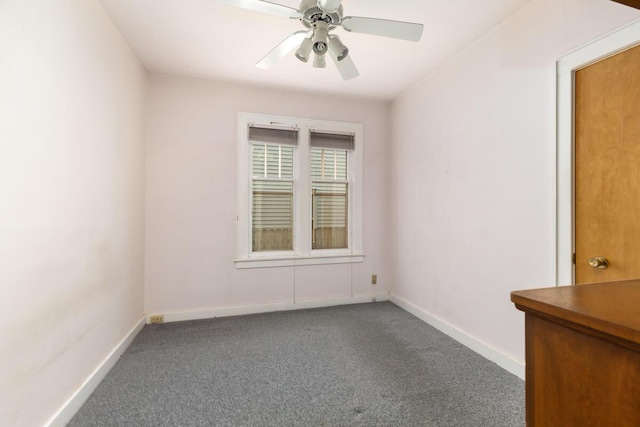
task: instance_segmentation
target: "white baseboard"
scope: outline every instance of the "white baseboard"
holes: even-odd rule
[[[441,319],[419,308],[411,303],[396,295],[391,294],[389,299],[393,303],[449,336],[479,354],[511,373],[524,380],[525,378],[525,363],[512,358]]]
[[[302,300],[294,302],[275,303],[250,306],[246,306],[215,308],[198,310],[181,312],[156,313],[148,314],[146,319],[149,324],[151,315],[164,315],[164,323],[192,320],[210,319],[220,317],[224,317],[253,314],[316,308],[365,303],[388,301],[389,297],[388,293],[379,293],[375,294],[357,295],[351,297],[343,297],[308,300]]]
[[[81,386],[64,404],[58,411],[45,425],[49,427],[63,427],[70,421],[113,367],[122,355],[145,325],[145,317],[142,317],[136,324],[101,363],[84,382]]]

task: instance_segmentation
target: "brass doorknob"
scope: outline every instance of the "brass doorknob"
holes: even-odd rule
[[[601,269],[605,269],[609,266],[609,262],[606,258],[602,257],[598,257],[590,258],[588,261],[589,265],[593,268]]]

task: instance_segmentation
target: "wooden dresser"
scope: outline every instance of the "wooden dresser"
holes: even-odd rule
[[[525,311],[526,379],[526,412],[527,426],[581,426],[640,426],[640,280],[528,290],[512,292],[511,299],[519,310]]]

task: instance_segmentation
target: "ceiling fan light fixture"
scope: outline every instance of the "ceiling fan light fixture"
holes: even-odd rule
[[[328,37],[329,25],[323,21],[319,21],[314,24],[313,37],[313,50],[316,55],[323,55],[326,53],[328,46]]]
[[[302,42],[298,49],[295,53],[296,58],[305,63],[308,62],[309,57],[314,44],[311,37],[306,37]]]
[[[268,69],[287,55],[295,51],[295,56],[302,62],[310,62],[310,54],[314,53],[313,67],[325,69],[327,52],[344,80],[349,80],[359,76],[350,51],[337,35],[328,33],[339,27],[348,32],[360,33],[417,42],[421,39],[424,28],[423,24],[401,21],[355,16],[344,16],[342,0],[301,0],[298,9],[276,3],[281,0],[217,0],[217,1],[241,8],[280,15],[298,20],[306,29],[295,32],[277,45],[255,65],[259,68]]]
[[[323,55],[326,53],[327,49],[327,43],[323,42],[315,42],[313,46],[313,50],[316,55]]]
[[[313,64],[313,67],[316,68],[326,68],[326,56],[324,55],[320,55],[316,54],[315,57]]]
[[[330,53],[339,61],[341,61],[347,57],[349,50],[341,41],[338,36],[330,35],[328,45]]]

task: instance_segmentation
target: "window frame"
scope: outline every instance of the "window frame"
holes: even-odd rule
[[[362,124],[248,113],[238,113],[238,170],[237,193],[237,215],[236,219],[237,249],[235,264],[238,269],[350,263],[364,261],[363,244],[363,128]],[[293,251],[268,251],[252,252],[251,193],[252,174],[251,167],[251,154],[248,129],[251,125],[285,129],[298,129],[298,141],[294,148],[294,200]],[[348,208],[348,248],[338,249],[312,249],[311,240],[311,199],[310,134],[311,130],[321,132],[342,134],[346,133],[354,135],[354,150],[348,152],[347,158],[349,191]]]

